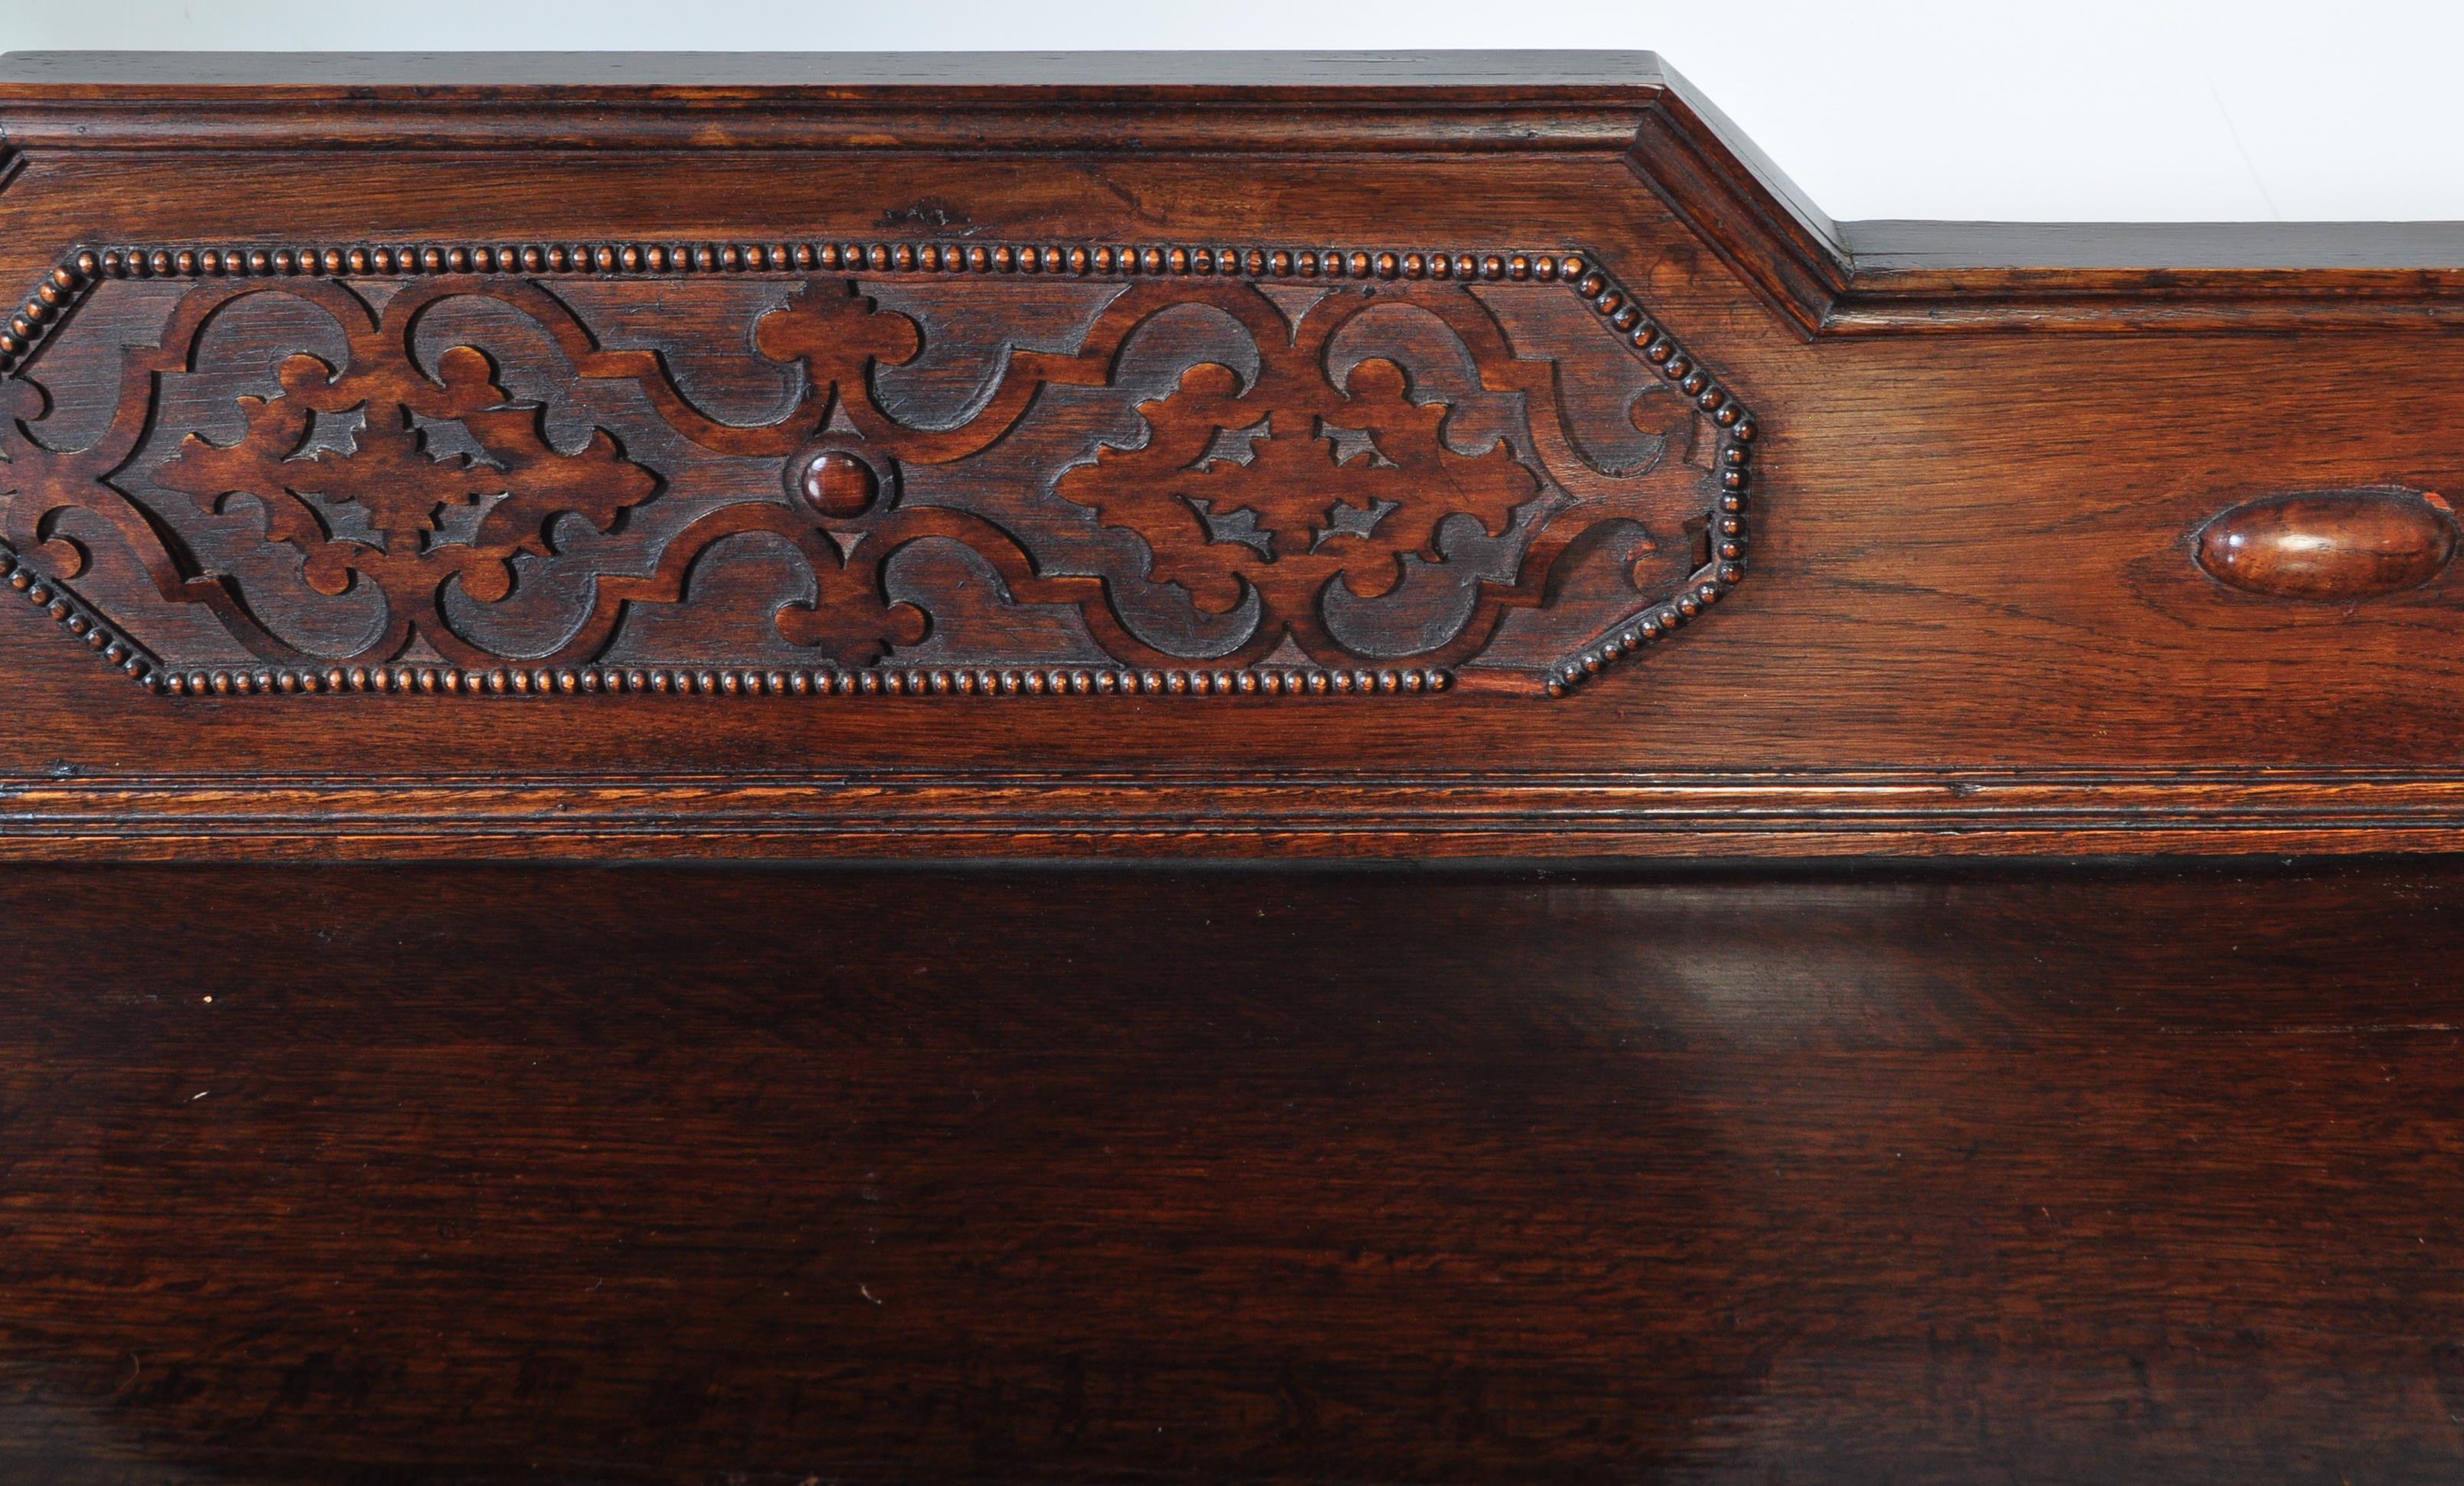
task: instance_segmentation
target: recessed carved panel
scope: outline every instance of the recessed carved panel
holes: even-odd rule
[[[0,570],[124,671],[160,689],[214,691],[1424,692],[1467,686],[1558,693],[1714,604],[1742,577],[1751,416],[1585,254],[903,243],[100,248],[72,254],[0,338],[13,404],[0,429]]]

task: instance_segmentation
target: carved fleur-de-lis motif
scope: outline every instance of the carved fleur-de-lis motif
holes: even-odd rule
[[[485,352],[464,344],[445,350],[438,362],[439,384],[420,390],[421,409],[400,399],[392,367],[341,373],[311,355],[291,356],[279,368],[280,397],[239,400],[246,431],[237,443],[222,447],[190,433],[157,472],[157,482],[218,512],[238,494],[253,497],[265,514],[267,537],[300,550],[307,582],[322,593],[341,594],[363,577],[383,590],[390,606],[389,648],[417,634],[450,650],[462,646],[437,609],[449,584],[482,602],[502,601],[515,588],[517,554],[553,555],[551,526],[576,516],[602,532],[611,530],[623,511],[653,498],[661,487],[656,474],[626,459],[606,431],[593,429],[583,448],[568,454],[548,443],[542,407],[512,404]],[[459,422],[485,455],[431,455],[414,421],[414,411]],[[316,413],[349,410],[363,416],[350,448],[303,452]],[[353,507],[363,514],[364,531],[338,528],[335,512]]]
[[[1437,532],[1451,516],[1468,515],[1492,536],[1505,534],[1517,508],[1539,492],[1539,483],[1501,441],[1479,455],[1456,454],[1440,437],[1449,409],[1411,403],[1401,367],[1375,358],[1354,367],[1348,385],[1292,407],[1243,396],[1230,369],[1209,363],[1190,370],[1173,396],[1140,407],[1155,434],[1134,452],[1109,448],[1061,480],[1059,494],[1142,536],[1154,556],[1153,579],[1181,584],[1207,612],[1229,613],[1254,590],[1265,597],[1268,627],[1314,629],[1308,618],[1331,583],[1341,582],[1355,598],[1381,598],[1400,580],[1407,554],[1441,563]],[[1264,425],[1244,462],[1207,458],[1221,435]],[[1356,435],[1348,451],[1335,430]]]

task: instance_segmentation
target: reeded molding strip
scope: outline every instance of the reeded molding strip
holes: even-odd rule
[[[2166,771],[1810,771],[1492,776],[1300,772],[1278,776],[851,772],[832,775],[261,776],[0,776],[0,857],[535,858],[589,851],[615,856],[858,857],[905,855],[1103,856],[1123,850],[1198,856],[1248,855],[1262,841],[1304,855],[1434,858],[1679,858],[1770,855],[2346,852],[2464,848],[2464,776],[2383,771],[2211,770]]]

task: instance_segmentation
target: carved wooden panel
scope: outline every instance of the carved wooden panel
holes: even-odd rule
[[[2456,574],[2464,234],[2449,229],[1837,224],[1809,208],[1648,57],[1484,56],[28,59],[0,67],[0,854],[1519,856],[2382,850],[2464,847],[2464,619]]]
[[[463,690],[1412,693],[1461,687],[1557,694],[1713,605],[1743,576],[1752,416],[1624,290],[1579,252],[897,241],[701,244],[648,242],[90,247],[73,251],[0,337],[9,397],[0,555],[11,582],[133,678],[165,691]]]

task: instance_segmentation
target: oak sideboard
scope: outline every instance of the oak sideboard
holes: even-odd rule
[[[0,65],[0,1479],[73,1483],[762,1483],[2452,1482],[2464,1477],[2464,579],[2453,574],[2464,461],[2464,226],[1837,223],[1647,53],[968,55],[10,55]]]

